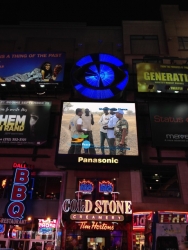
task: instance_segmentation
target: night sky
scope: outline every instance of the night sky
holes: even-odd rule
[[[128,0],[76,0],[51,0],[51,2],[42,0],[22,0],[22,2],[13,0],[11,1],[5,1],[1,2],[0,23],[3,24],[18,24],[22,21],[59,22],[85,22],[89,25],[121,25],[122,20],[161,20],[160,11],[160,4],[174,4],[179,5],[180,10],[188,10],[188,0]]]

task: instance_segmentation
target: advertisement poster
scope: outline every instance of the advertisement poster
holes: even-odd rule
[[[177,92],[184,93],[188,93],[187,88],[188,90],[188,65],[167,65],[152,63],[140,63],[136,65],[137,71],[137,82],[138,92],[164,92],[173,93],[179,91]]]
[[[95,122],[91,125],[92,135],[92,142],[89,148],[88,154],[99,155],[103,154],[110,155],[110,150],[109,145],[107,139],[104,140],[104,145],[101,144],[101,140],[100,133],[102,131],[107,134],[106,130],[103,129],[103,126],[107,125],[110,118],[111,117],[110,112],[110,108],[114,108],[118,109],[119,108],[124,109],[123,113],[124,113],[123,117],[127,120],[128,124],[128,135],[127,142],[126,155],[138,156],[138,150],[137,131],[136,116],[135,103],[103,103],[95,102],[97,103],[91,102],[72,102],[68,103],[64,102],[63,104],[64,108],[62,116],[61,130],[60,134],[59,153],[62,154],[67,154],[69,153],[74,154],[74,152],[70,152],[69,150],[72,144],[71,134],[71,130],[69,130],[69,126],[71,119],[75,117],[75,113],[77,108],[81,108],[83,111],[82,117],[83,123],[83,129],[84,127],[84,116],[86,107],[93,116],[93,121]],[[88,139],[87,134],[87,130],[83,139],[82,145],[81,154],[85,154],[84,145],[84,141]],[[108,108],[106,117],[103,110],[104,106]],[[103,125],[101,125],[101,120],[104,116],[107,122],[103,122]]]
[[[155,249],[178,249],[183,250],[188,249],[188,224],[156,224],[156,240],[157,248]]]
[[[37,82],[41,82],[45,84],[52,83],[58,83],[63,81],[64,71],[65,57],[65,53],[61,52],[57,53],[58,52],[51,52],[47,53],[20,53],[0,54],[0,83],[13,81],[18,82],[28,82],[32,81]]]
[[[188,147],[188,103],[150,103],[149,106],[150,119],[152,134],[152,138],[153,146],[157,146],[180,147]]]
[[[27,145],[40,145],[44,144],[47,140],[48,128],[50,118],[50,114],[51,102],[35,101],[0,101],[0,145],[6,144]]]

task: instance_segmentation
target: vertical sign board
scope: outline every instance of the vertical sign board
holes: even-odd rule
[[[24,218],[25,207],[24,202],[26,200],[27,196],[27,186],[26,186],[30,179],[30,173],[28,169],[22,169],[16,168],[18,169],[15,169],[13,181],[11,194],[9,203],[7,209],[7,213],[8,217],[21,220],[23,218]]]
[[[188,103],[160,103],[156,102],[158,103],[150,103],[149,106],[150,119],[152,134],[152,138],[153,146],[179,147],[188,147]]]

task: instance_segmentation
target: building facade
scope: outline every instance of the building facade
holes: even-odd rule
[[[161,21],[122,21],[122,27],[90,27],[83,23],[22,23],[18,26],[0,26],[0,54],[24,54],[29,53],[38,54],[65,52],[66,57],[63,83],[58,85],[46,85],[43,95],[34,83],[24,89],[13,82],[4,87],[1,82],[0,93],[0,101],[21,100],[39,102],[51,102],[51,107],[48,138],[48,143],[44,147],[16,145],[1,145],[0,181],[1,185],[0,190],[0,213],[2,218],[6,217],[6,207],[9,201],[13,180],[13,165],[17,163],[18,169],[23,164],[32,165],[31,176],[34,180],[34,184],[31,188],[32,198],[25,201],[26,211],[24,219],[28,220],[30,216],[30,222],[24,222],[16,227],[16,223],[2,221],[2,234],[0,231],[0,247],[20,248],[24,250],[29,249],[36,244],[41,250],[54,247],[65,249],[83,249],[87,248],[98,249],[141,249],[143,242],[143,231],[133,231],[133,222],[130,210],[121,222],[114,219],[109,222],[102,218],[100,222],[104,226],[97,229],[99,224],[92,226],[92,217],[89,225],[76,223],[75,220],[70,220],[70,215],[66,209],[62,210],[62,205],[65,200],[76,200],[80,198],[90,200],[93,204],[97,201],[109,200],[109,204],[115,204],[119,201],[131,201],[132,205],[131,209],[133,213],[147,214],[152,211],[175,211],[180,214],[188,211],[188,203],[187,180],[188,175],[187,162],[187,147],[173,147],[153,146],[149,107],[149,103],[186,103],[187,93],[138,93],[136,64],[145,62],[179,66],[187,64],[188,52],[188,11],[179,11],[178,5],[161,6]],[[54,163],[59,143],[60,120],[62,119],[62,101],[67,102],[74,101],[81,102],[85,99],[80,98],[72,87],[71,77],[73,65],[81,58],[92,53],[105,53],[110,54],[124,62],[129,72],[129,82],[118,100],[111,99],[110,103],[136,103],[136,112],[139,161],[133,162],[127,160],[118,167],[114,164],[103,168],[98,162],[93,166],[89,163],[87,168],[79,168],[78,164],[74,166]],[[110,182],[113,186],[114,197],[110,192],[99,192],[98,188],[100,182]],[[94,187],[91,192],[81,192],[79,183],[86,181],[93,183]],[[70,133],[67,126],[66,139],[69,140]],[[41,228],[47,228],[52,228],[46,233]],[[95,123],[98,123],[98,116],[94,116]],[[142,240],[135,240],[139,233]],[[93,101],[87,97],[87,102]],[[52,220],[56,221],[55,228]]]

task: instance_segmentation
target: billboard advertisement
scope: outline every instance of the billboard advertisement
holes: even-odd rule
[[[63,81],[64,73],[65,53],[61,52],[57,53],[50,52],[48,53],[20,53],[0,54],[0,83],[13,81],[16,82],[28,82],[32,81],[37,82],[42,82],[43,84],[54,83],[58,83]]]
[[[188,87],[188,65],[168,65],[152,63],[140,63],[136,65],[137,71],[137,82],[138,92],[159,92],[178,93],[176,92],[183,93],[187,93]]]
[[[0,101],[0,145],[6,145],[4,144],[15,145],[37,145],[39,146],[43,144],[47,141],[48,128],[50,117],[51,102],[37,101],[11,101],[5,100],[7,101]]]
[[[157,223],[156,226],[156,249],[163,249],[165,250],[173,248],[174,249],[183,249],[181,250],[187,249],[188,235],[188,224],[163,224]]]
[[[187,128],[188,124],[188,103],[150,103],[149,106],[150,119],[152,134],[152,138],[153,146],[157,146],[178,147],[187,147],[188,145],[188,132]]]
[[[62,114],[60,128],[59,140],[56,158],[56,165],[64,166],[69,165],[69,167],[76,168],[80,166],[86,166],[91,165],[95,167],[97,162],[101,167],[106,165],[118,167],[125,166],[127,157],[129,162],[135,164],[134,159],[138,159],[138,148],[137,133],[136,112],[135,103],[131,103],[87,102],[62,102]],[[77,125],[75,119],[80,122],[80,127],[82,132],[78,132]],[[126,131],[126,135],[123,140],[121,132],[123,127]],[[119,121],[123,118],[124,125],[119,125]],[[122,110],[120,115],[118,114],[120,108]],[[82,113],[76,114],[79,109]],[[121,137],[122,141],[117,138]],[[113,121],[114,124],[109,124]]]

